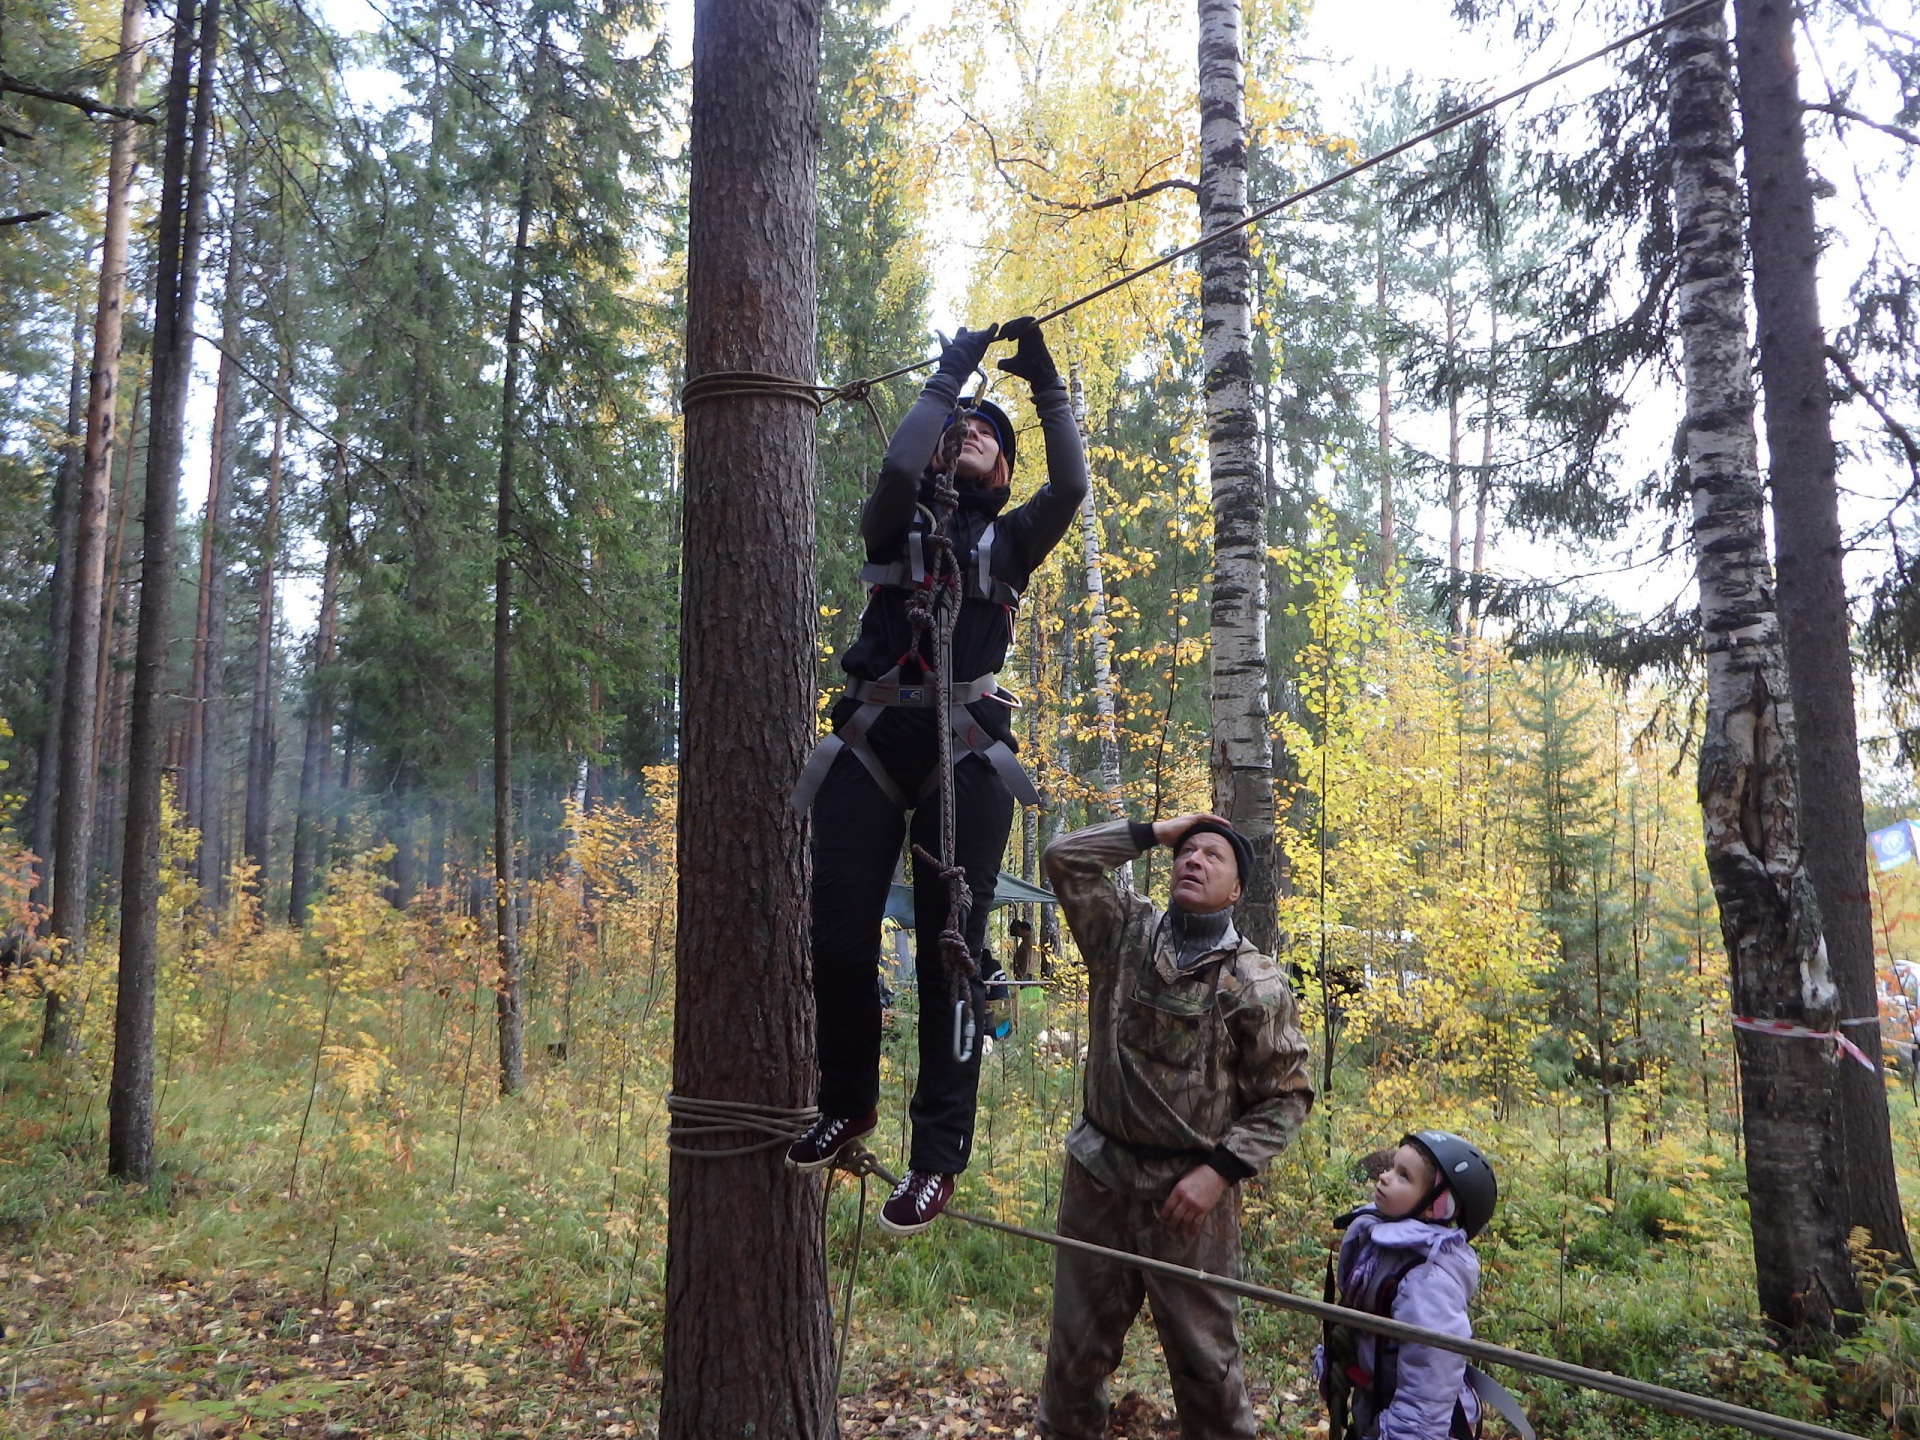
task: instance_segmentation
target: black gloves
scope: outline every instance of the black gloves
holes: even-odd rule
[[[980,364],[989,345],[999,338],[1000,326],[994,325],[982,330],[959,329],[951,340],[943,340],[943,347],[938,366],[938,373],[953,376],[963,382]]]
[[[1016,354],[998,362],[998,369],[1024,379],[1036,390],[1059,382],[1059,372],[1046,344],[1039,324],[1032,316],[1023,316],[998,327],[999,339],[1017,341]]]

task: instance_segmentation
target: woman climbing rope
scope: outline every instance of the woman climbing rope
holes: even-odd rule
[[[994,683],[1012,634],[1012,614],[1031,575],[1067,530],[1088,487],[1085,457],[1066,391],[1036,321],[1025,318],[980,331],[961,330],[944,348],[938,369],[894,434],[860,520],[871,592],[855,642],[840,659],[849,684],[831,712],[834,731],[811,758],[793,795],[796,809],[813,808],[812,945],[820,1069],[819,1120],[788,1151],[789,1166],[818,1170],[877,1126],[881,1016],[877,980],[881,917],[904,837],[936,854],[940,847],[939,726],[952,726],[955,864],[964,869],[969,896],[964,930],[967,953],[977,960],[1017,798],[1039,800],[1013,756],[1011,701]],[[947,886],[931,865],[915,865],[916,970],[921,998],[918,1081],[909,1109],[913,1127],[910,1168],[883,1207],[879,1223],[898,1235],[923,1230],[945,1206],[969,1157],[977,1098],[979,1048],[954,1044],[955,1016],[945,1000],[954,986],[939,944],[948,916]],[[1016,341],[1016,352],[998,367],[1029,382],[1045,445],[1047,482],[1024,503],[1006,512],[1016,446],[1012,421],[991,400],[960,401],[959,392],[996,338]],[[959,575],[959,609],[951,643],[951,709],[940,714],[930,674],[938,658],[935,636],[915,626],[909,604],[937,569],[936,486],[943,471],[958,493],[946,532]],[[977,977],[969,977],[973,1015],[985,1002]]]

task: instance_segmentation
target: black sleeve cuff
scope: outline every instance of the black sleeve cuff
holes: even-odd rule
[[[1152,849],[1158,844],[1153,824],[1149,822],[1129,821],[1128,826],[1130,838],[1140,852],[1144,853]]]
[[[1204,1162],[1222,1175],[1229,1183],[1237,1183],[1253,1176],[1257,1170],[1219,1144]]]

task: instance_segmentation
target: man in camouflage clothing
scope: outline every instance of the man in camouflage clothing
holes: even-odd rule
[[[1252,858],[1249,843],[1217,816],[1190,815],[1151,824],[1118,821],[1083,829],[1051,844],[1045,864],[1090,976],[1090,1017],[1083,1114],[1069,1134],[1058,1224],[1060,1234],[1230,1277],[1240,1275],[1238,1182],[1257,1173],[1299,1131],[1314,1101],[1292,991],[1274,962],[1237,934],[1230,919]],[[1255,1434],[1236,1332],[1238,1297],[1084,1253],[1056,1249],[1051,1335],[1037,1418],[1040,1434],[1059,1440],[1098,1440],[1107,1433],[1107,1384],[1144,1297],[1150,1298],[1185,1440],[1248,1440]],[[1110,874],[1157,844],[1174,849],[1169,908],[1163,912]]]

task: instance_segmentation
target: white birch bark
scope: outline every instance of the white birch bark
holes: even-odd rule
[[[1237,908],[1236,923],[1245,936],[1270,953],[1276,937],[1274,853],[1273,747],[1268,719],[1266,500],[1252,390],[1252,260],[1245,230],[1200,250],[1203,364],[1214,531],[1214,562],[1211,604],[1211,762],[1214,807],[1253,843],[1256,863]],[[1200,218],[1203,233],[1214,233],[1244,219],[1247,209],[1247,146],[1239,0],[1199,0]]]
[[[1686,393],[1685,450],[1694,503],[1693,527],[1709,697],[1698,781],[1706,851],[1728,954],[1735,1013],[1825,1030],[1833,1026],[1839,996],[1829,970],[1814,887],[1803,863],[1794,718],[1763,522],[1765,493],[1758,466],[1728,45],[1723,16],[1704,11],[1668,32],[1669,107],[1675,166],[1679,322]],[[1854,1309],[1860,1302],[1847,1249],[1844,1209],[1830,1202],[1844,1190],[1835,1069],[1826,1043],[1737,1030],[1759,1299],[1768,1318],[1788,1328],[1832,1328],[1835,1309]]]
[[[1081,517],[1086,590],[1090,609],[1089,631],[1094,675],[1095,703],[1098,723],[1101,784],[1108,812],[1117,819],[1125,813],[1114,682],[1111,671],[1111,629],[1107,612],[1092,484],[1081,504]],[[1071,368],[1071,401],[1084,446],[1088,440],[1084,388],[1077,364]]]

